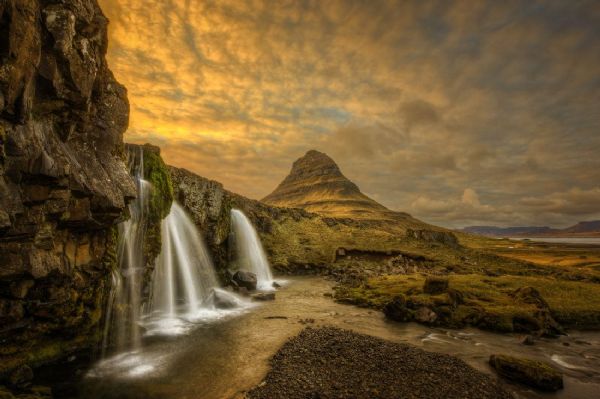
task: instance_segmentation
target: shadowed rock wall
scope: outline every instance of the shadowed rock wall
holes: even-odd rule
[[[33,367],[93,344],[99,336],[98,328],[107,289],[109,272],[116,264],[114,225],[121,219],[128,199],[135,197],[135,188],[123,161],[122,136],[128,125],[129,108],[125,88],[116,82],[106,63],[107,21],[95,0],[0,0],[0,377],[22,363]]]

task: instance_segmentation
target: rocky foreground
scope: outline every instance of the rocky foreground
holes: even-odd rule
[[[335,328],[326,327],[316,329],[308,328],[284,344],[272,359],[272,368],[264,382],[249,392],[248,397],[253,399],[266,398],[405,398],[462,398],[493,399],[514,398],[511,394],[500,386],[494,378],[475,370],[459,359],[446,355],[429,352],[407,345],[394,343],[373,337]]]

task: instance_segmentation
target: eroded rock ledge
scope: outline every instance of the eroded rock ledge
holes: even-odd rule
[[[109,271],[115,264],[115,233],[112,226],[121,219],[127,200],[135,196],[135,188],[124,164],[122,135],[128,124],[129,107],[125,88],[116,82],[106,63],[107,21],[95,0],[8,0],[0,2],[0,363],[0,377],[23,363],[33,367],[93,344],[99,335],[98,327],[107,288]]]

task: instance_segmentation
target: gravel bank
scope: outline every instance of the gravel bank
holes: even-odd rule
[[[331,327],[318,328],[307,328],[284,344],[271,361],[272,368],[264,382],[249,392],[247,397],[252,399],[303,398],[422,398],[426,399],[443,398],[509,399],[514,397],[498,384],[494,378],[475,370],[459,359],[446,355],[429,352],[407,345],[394,343],[373,337]]]

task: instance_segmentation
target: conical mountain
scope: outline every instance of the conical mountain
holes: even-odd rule
[[[344,176],[336,163],[326,154],[315,150],[311,150],[294,162],[290,173],[271,194],[261,200],[268,204],[281,207],[302,208],[312,212],[339,218],[343,217],[359,219],[374,219],[391,218],[395,213],[362,193],[357,185]]]

